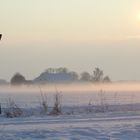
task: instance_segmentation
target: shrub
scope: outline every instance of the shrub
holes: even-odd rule
[[[7,109],[6,107],[4,114],[5,112],[6,117],[9,118],[19,117],[23,115],[23,110],[22,112],[21,108],[19,108],[15,102],[13,100],[9,99],[7,103]]]
[[[58,115],[62,113],[61,104],[61,97],[62,97],[59,93],[56,93],[55,97],[54,95],[54,105],[51,112],[49,113],[52,115]]]

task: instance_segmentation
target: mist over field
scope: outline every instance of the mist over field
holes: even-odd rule
[[[70,106],[79,105],[77,106],[87,105],[90,103],[96,105],[100,104],[101,100],[101,98],[103,98],[102,100],[104,100],[105,104],[131,104],[140,103],[140,82],[113,82],[115,83],[101,84],[93,84],[89,83],[77,84],[49,84],[43,85],[23,86],[1,86],[0,89],[0,97],[1,95],[0,102],[4,105],[5,105],[7,100],[10,98],[22,106],[25,107],[26,105],[31,107],[39,106],[42,99],[42,93],[48,100],[48,105],[51,106],[53,105],[54,95],[58,93],[62,96],[62,105],[65,106]]]
[[[8,91],[6,92],[14,91],[19,92],[17,91],[30,92],[35,92],[35,93],[40,89],[46,91],[44,92],[50,91],[48,92],[55,90],[56,88],[59,92],[63,90],[64,91],[97,91],[101,90],[106,91],[140,91],[140,82],[131,82],[128,81],[124,82],[118,82],[102,83],[91,83],[87,82],[79,83],[70,83],[62,84],[56,83],[42,84],[26,85],[19,85],[15,86],[9,85],[0,86],[1,91]],[[20,95],[20,92],[19,93]]]

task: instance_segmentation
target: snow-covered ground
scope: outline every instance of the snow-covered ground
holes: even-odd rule
[[[17,118],[8,119],[6,118],[1,118],[0,121],[0,140],[139,140],[140,138],[140,114],[136,114],[129,113],[125,114],[105,114],[87,115],[62,116],[64,115],[57,116],[39,117]]]
[[[0,90],[0,102],[2,107],[6,107],[7,101],[9,97],[16,102],[15,103],[29,115],[27,115],[15,118],[7,118],[3,115],[0,116],[0,140],[140,140],[140,84],[131,86],[132,85],[99,85],[94,87],[92,86],[83,86],[76,87],[72,85],[68,87],[57,86],[57,91],[61,92],[62,98],[62,114],[57,116],[40,114],[38,110],[40,107],[40,103],[42,99],[40,91],[47,96],[47,99],[50,110],[53,105],[53,98],[56,92],[56,88],[44,87],[39,88],[37,87],[19,87],[21,88],[1,87]]]

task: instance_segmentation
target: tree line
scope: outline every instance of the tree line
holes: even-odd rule
[[[50,75],[48,74],[55,76],[57,73],[57,77],[58,75],[69,76],[67,75],[71,76],[71,80],[69,81],[74,82],[91,82],[96,83],[107,82],[111,82],[111,80],[109,76],[105,75],[104,74],[103,70],[99,69],[101,68],[96,67],[93,71],[91,75],[88,71],[87,73],[86,71],[79,74],[78,73],[74,71],[70,71],[66,68],[49,68],[44,72],[39,75],[47,74]],[[34,84],[35,82],[35,80],[26,80],[25,76],[23,76],[23,75],[19,73],[15,73],[12,77],[10,81],[11,84],[14,85],[30,84]],[[48,82],[47,80],[46,78],[46,82]],[[40,80],[42,80],[41,78]]]

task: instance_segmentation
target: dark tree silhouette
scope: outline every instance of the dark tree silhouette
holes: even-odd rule
[[[19,85],[27,83],[26,82],[26,80],[24,76],[19,73],[16,73],[11,79],[11,84],[14,85]]]
[[[101,82],[103,79],[103,71],[99,68],[97,66],[93,72],[93,81],[96,82]]]
[[[81,76],[80,80],[83,81],[90,81],[91,79],[91,75],[87,72],[83,72],[82,74],[81,72]]]
[[[103,83],[104,82],[106,83],[111,82],[110,77],[109,76],[105,76],[103,79]]]

